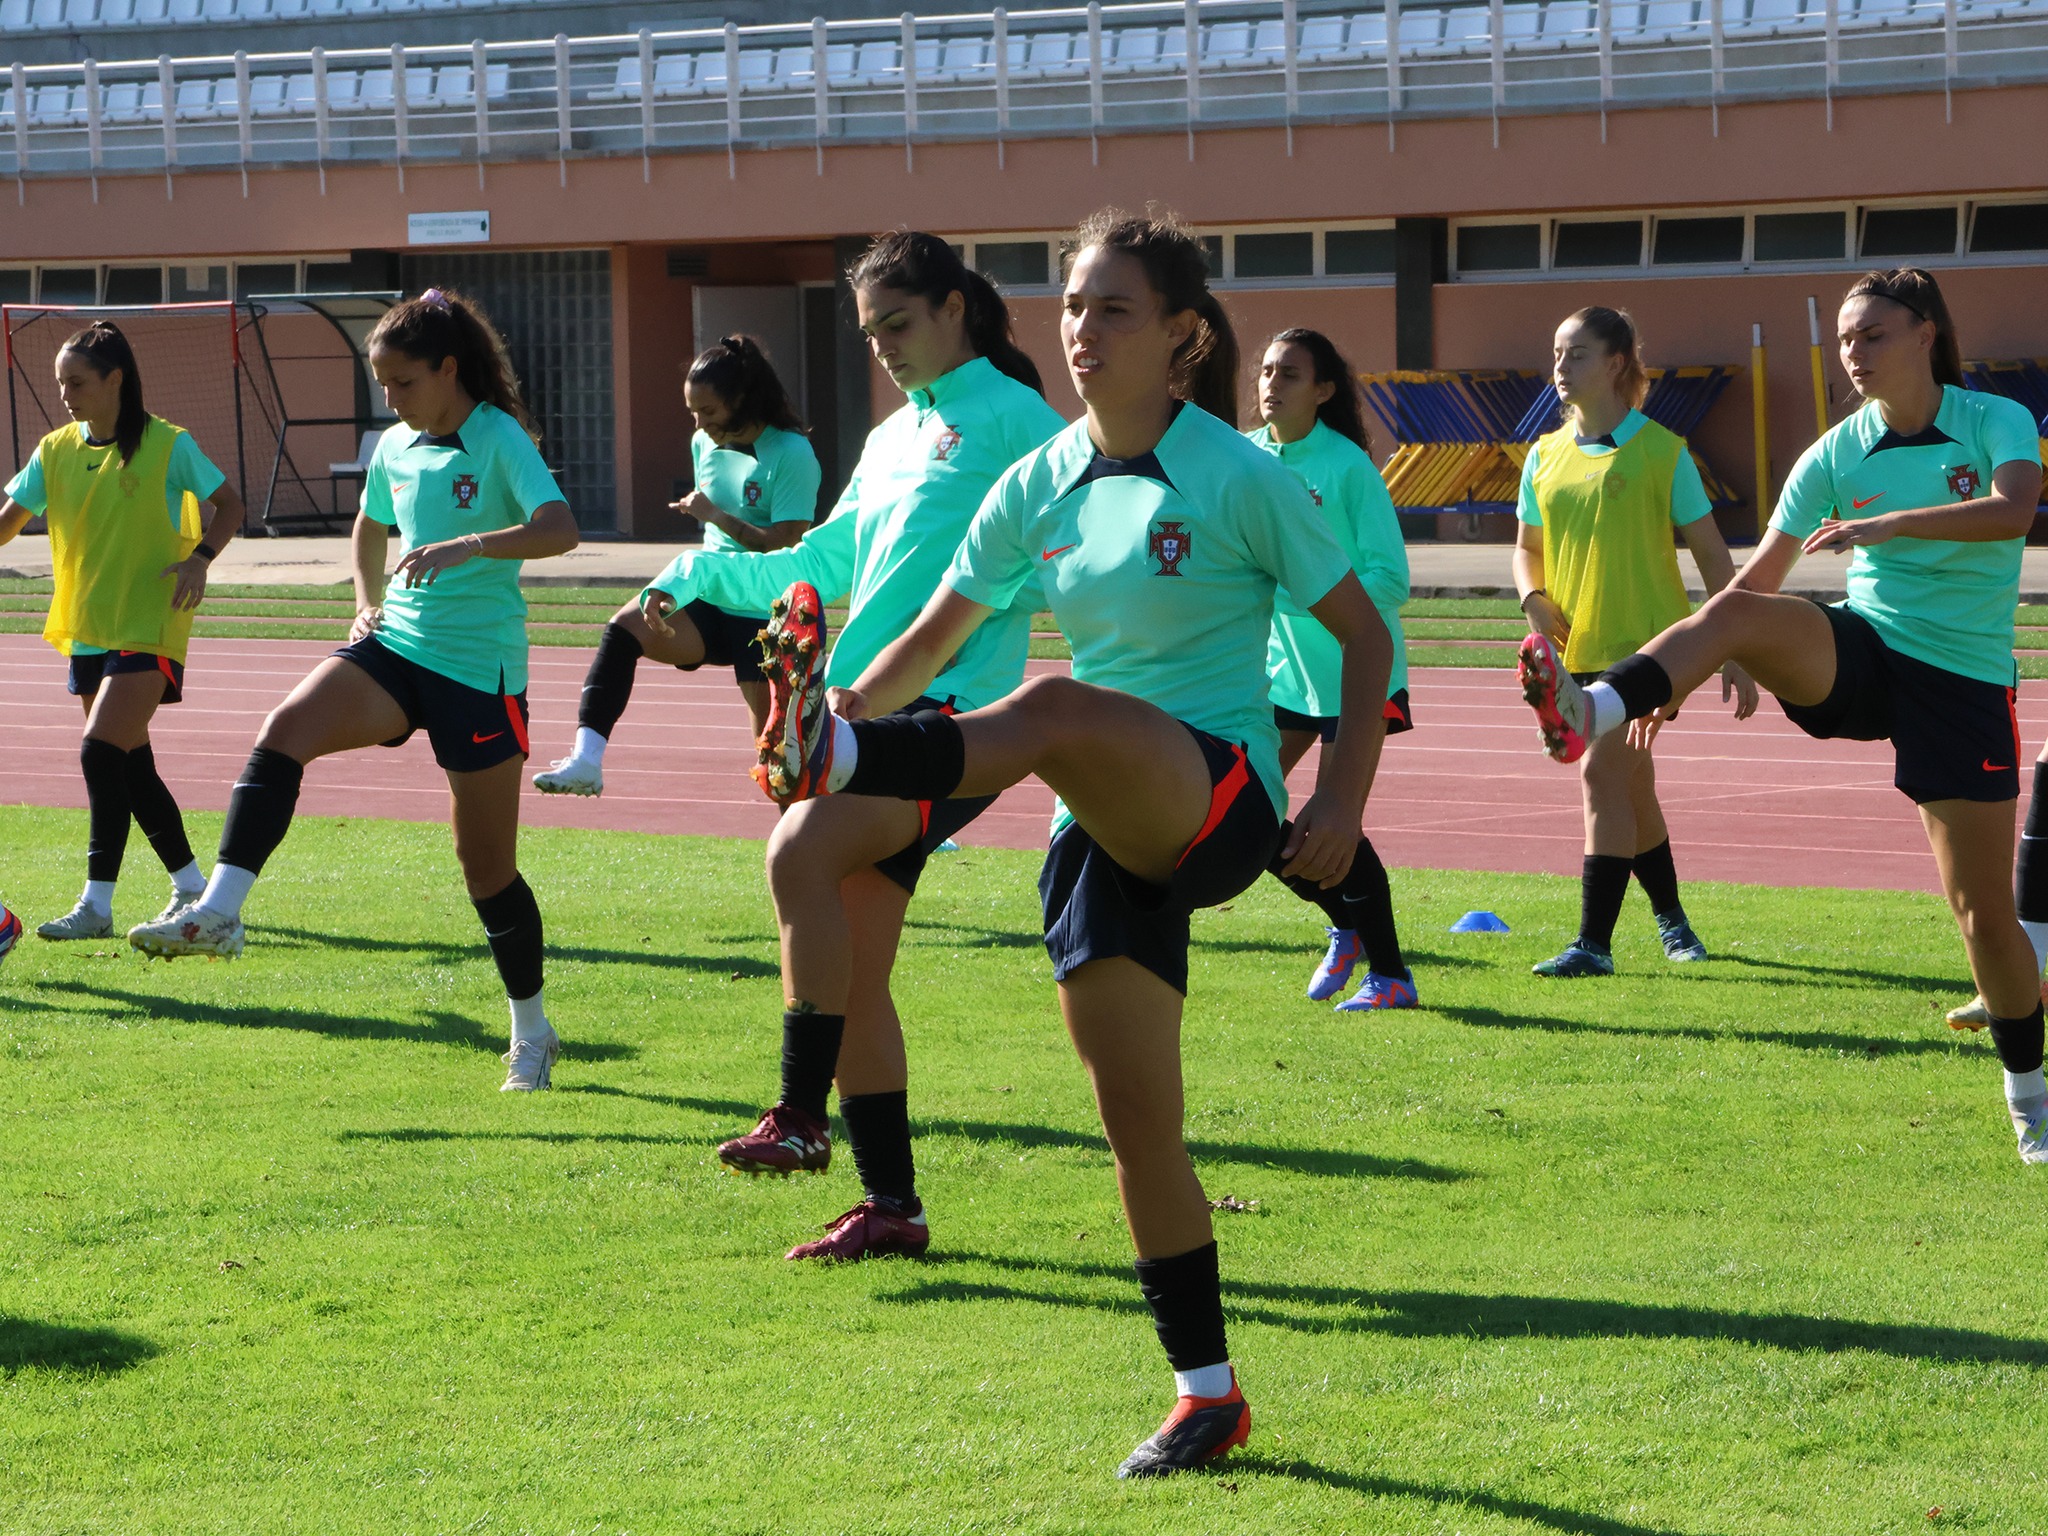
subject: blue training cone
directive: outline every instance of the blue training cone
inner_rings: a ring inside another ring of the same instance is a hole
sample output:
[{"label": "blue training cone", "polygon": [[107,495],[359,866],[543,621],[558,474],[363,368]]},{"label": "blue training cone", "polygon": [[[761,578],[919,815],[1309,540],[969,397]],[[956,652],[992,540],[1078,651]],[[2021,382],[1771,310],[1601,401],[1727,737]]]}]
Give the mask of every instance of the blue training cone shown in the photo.
[{"label": "blue training cone", "polygon": [[1449,932],[1458,933],[1506,933],[1511,931],[1508,924],[1494,912],[1483,910],[1473,910],[1467,912],[1450,926]]}]

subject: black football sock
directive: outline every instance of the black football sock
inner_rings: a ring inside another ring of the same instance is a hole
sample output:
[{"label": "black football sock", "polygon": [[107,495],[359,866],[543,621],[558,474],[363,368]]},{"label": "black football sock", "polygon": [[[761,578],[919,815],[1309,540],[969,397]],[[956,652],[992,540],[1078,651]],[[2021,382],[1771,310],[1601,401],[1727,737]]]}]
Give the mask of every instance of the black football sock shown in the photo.
[{"label": "black football sock", "polygon": [[964,773],[964,738],[955,718],[939,710],[921,710],[911,714],[850,722],[858,750],[853,769],[841,792],[918,801],[935,801],[951,797]]},{"label": "black football sock", "polygon": [[303,777],[304,766],[280,751],[259,747],[254,750],[233,789],[224,822],[218,858],[220,863],[258,874],[289,829]]},{"label": "black football sock", "polygon": [[843,1015],[804,1011],[784,1011],[783,1026],[782,1083],[779,1102],[803,1112],[822,1123],[826,1120],[828,1097],[836,1071],[845,1022]]},{"label": "black football sock", "polygon": [[1989,1028],[1996,1051],[2006,1072],[2018,1075],[2042,1069],[2044,1057],[2044,1008],[2038,1002],[2029,1016],[2019,1019],[1990,1018]]},{"label": "black football sock", "polygon": [[1668,838],[1652,849],[1636,854],[1632,862],[1633,873],[1649,900],[1654,914],[1661,922],[1677,922],[1685,920],[1670,842]]},{"label": "black football sock", "polygon": [[131,804],[125,769],[127,753],[113,744],[88,736],[81,741],[80,762],[87,793],[89,812],[87,878],[92,881],[112,882],[118,879],[128,836]]},{"label": "black football sock", "polygon": [[[1386,871],[1369,839],[1361,836],[1349,874],[1339,886],[1326,889],[1302,877],[1280,875],[1285,860],[1277,853],[1268,868],[1291,892],[1322,910],[1331,927],[1353,931],[1359,935],[1371,972],[1404,979],[1408,973],[1399,944]],[[1287,830],[1283,825],[1283,846]]]},{"label": "black football sock", "polygon": [[146,743],[126,753],[124,771],[133,816],[166,870],[175,874],[194,864],[194,854],[184,829],[179,805],[157,770],[151,745]]},{"label": "black football sock", "polygon": [[1579,936],[1580,943],[1600,953],[1611,953],[1613,932],[1625,897],[1632,870],[1632,861],[1622,856],[1584,855],[1582,866],[1582,912]]},{"label": "black football sock", "polygon": [[905,1216],[916,1216],[923,1209],[916,1195],[912,1143],[907,1114],[907,1090],[840,1097],[840,1109],[857,1170],[866,1194]]},{"label": "black football sock", "polygon": [[2022,922],[2048,923],[2048,762],[2037,761],[2016,863],[2015,890],[2018,915]]},{"label": "black football sock", "polygon": [[1622,698],[1627,718],[1632,720],[1650,714],[1670,701],[1673,693],[1671,679],[1661,664],[1648,655],[1637,653],[1626,657],[1602,673],[1597,680],[1610,686]]},{"label": "black football sock", "polygon": [[518,1002],[541,992],[543,981],[544,923],[535,897],[522,875],[516,874],[510,884],[494,895],[473,901],[509,998]]},{"label": "black football sock", "polygon": [[578,724],[608,738],[628,706],[639,661],[645,650],[636,636],[614,620],[605,626],[583,685],[579,703]]},{"label": "black football sock", "polygon": [[1221,1298],[1218,1247],[1213,1241],[1188,1252],[1167,1258],[1136,1260],[1134,1265],[1142,1294],[1151,1312],[1158,1337],[1173,1370],[1185,1373],[1224,1363],[1229,1359]]}]

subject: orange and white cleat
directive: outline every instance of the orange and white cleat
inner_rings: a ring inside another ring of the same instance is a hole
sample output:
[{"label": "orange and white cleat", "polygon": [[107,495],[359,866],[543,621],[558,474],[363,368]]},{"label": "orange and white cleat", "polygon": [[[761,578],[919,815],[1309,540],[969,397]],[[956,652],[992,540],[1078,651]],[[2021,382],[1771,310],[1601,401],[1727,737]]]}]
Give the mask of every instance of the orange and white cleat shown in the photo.
[{"label": "orange and white cleat", "polygon": [[815,586],[801,581],[792,584],[772,608],[769,623],[756,640],[771,689],[771,707],[764,731],[757,742],[759,761],[749,773],[768,798],[783,806],[824,794],[831,762],[833,721],[825,706],[827,629],[821,600]]},{"label": "orange and white cleat", "polygon": [[1583,756],[1588,748],[1588,712],[1583,690],[1566,670],[1556,648],[1547,636],[1532,633],[1523,640],[1518,653],[1517,672],[1526,702],[1536,711],[1545,752],[1559,763],[1571,763]]}]

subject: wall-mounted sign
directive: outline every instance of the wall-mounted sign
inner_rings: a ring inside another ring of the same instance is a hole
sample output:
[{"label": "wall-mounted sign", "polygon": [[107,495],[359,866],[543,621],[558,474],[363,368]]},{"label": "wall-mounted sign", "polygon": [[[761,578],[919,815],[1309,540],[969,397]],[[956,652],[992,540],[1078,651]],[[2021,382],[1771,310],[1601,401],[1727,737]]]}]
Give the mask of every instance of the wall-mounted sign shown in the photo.
[{"label": "wall-mounted sign", "polygon": [[490,215],[488,210],[417,213],[408,214],[408,243],[414,245],[481,244],[490,240]]}]

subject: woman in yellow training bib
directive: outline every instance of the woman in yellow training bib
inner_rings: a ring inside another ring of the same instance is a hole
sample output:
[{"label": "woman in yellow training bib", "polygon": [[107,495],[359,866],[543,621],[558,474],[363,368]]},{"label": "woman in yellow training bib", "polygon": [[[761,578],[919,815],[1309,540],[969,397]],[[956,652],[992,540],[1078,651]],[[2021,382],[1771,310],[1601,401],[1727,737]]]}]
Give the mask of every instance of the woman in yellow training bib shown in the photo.
[{"label": "woman in yellow training bib", "polygon": [[[1691,611],[1670,531],[1675,527],[1692,552],[1709,595],[1724,589],[1734,576],[1733,562],[1684,439],[1644,417],[1640,407],[1648,388],[1635,325],[1626,312],[1594,305],[1569,316],[1555,334],[1553,378],[1565,420],[1530,449],[1519,491],[1515,580],[1530,628],[1562,649],[1567,667],[1589,678]],[[1646,735],[1615,734],[1598,742],[1581,763],[1585,835],[1579,933],[1561,954],[1534,966],[1535,975],[1564,979],[1613,975],[1612,934],[1633,873],[1651,902],[1665,955],[1677,963],[1707,958],[1684,912]],[[1732,663],[1723,672],[1723,698],[1735,697],[1737,718],[1748,718],[1758,703],[1755,685]]]},{"label": "woman in yellow training bib", "polygon": [[[174,892],[160,919],[170,917],[204,889],[177,803],[156,768],[148,728],[158,705],[179,703],[193,615],[205,593],[208,566],[241,525],[244,503],[185,430],[146,412],[137,360],[122,331],[103,320],[68,337],[55,359],[58,391],[73,422],[45,436],[0,499],[0,544],[12,539],[33,515],[47,515],[55,584],[44,638],[69,658],[68,691],[80,698],[87,716],[80,756],[89,809],[87,882],[73,911],[39,926],[38,935],[49,940],[98,939],[112,934],[112,900],[132,816],[171,875]],[[198,508],[203,501],[214,507],[202,533]]]}]

